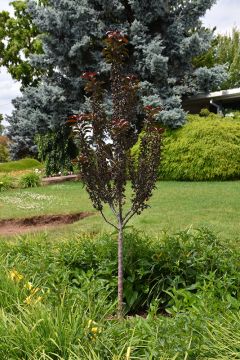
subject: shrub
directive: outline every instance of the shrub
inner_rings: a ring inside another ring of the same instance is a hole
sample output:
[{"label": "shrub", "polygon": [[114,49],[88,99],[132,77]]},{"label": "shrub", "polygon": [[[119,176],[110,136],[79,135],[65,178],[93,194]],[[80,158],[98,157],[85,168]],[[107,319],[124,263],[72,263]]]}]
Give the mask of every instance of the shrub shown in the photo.
[{"label": "shrub", "polygon": [[173,132],[165,138],[163,159],[162,166],[160,170],[160,177],[164,179],[179,180],[192,180],[196,181],[203,180],[221,180],[238,179],[240,176],[240,121],[231,119],[221,118],[215,115],[207,118],[196,116],[189,116],[189,122],[182,128]]},{"label": "shrub", "polygon": [[200,117],[208,117],[210,114],[210,112],[207,108],[203,108],[203,110],[202,108],[199,114]]},{"label": "shrub", "polygon": [[[148,307],[153,299],[158,298],[162,309],[168,306],[171,296],[165,292],[171,289],[192,288],[193,293],[203,285],[205,281],[210,282],[215,289],[213,296],[223,297],[227,292],[236,297],[236,290],[239,279],[238,270],[239,272],[238,255],[226,246],[224,246],[209,230],[204,229],[196,231],[184,231],[172,236],[166,235],[160,240],[153,239],[134,233],[126,234],[124,250],[124,297],[127,310],[136,312]],[[65,243],[60,250],[63,264],[69,269],[69,281],[76,286],[81,286],[83,272],[93,278],[99,278],[112,293],[115,299],[115,288],[117,281],[117,243],[112,241],[108,235],[99,239],[83,238],[78,241]]]},{"label": "shrub", "polygon": [[73,138],[69,134],[69,129],[66,127],[62,127],[56,132],[49,132],[44,135],[37,135],[36,139],[38,148],[38,156],[41,161],[45,163],[45,168],[46,176],[51,176],[55,174],[73,172],[73,164],[71,163],[71,159],[75,158],[78,152],[76,146],[73,141]]},{"label": "shrub", "polygon": [[[160,239],[150,238],[142,234],[134,232],[126,234],[124,248],[124,298],[127,310],[133,312],[137,312],[148,308],[152,301],[157,298],[162,309],[168,308],[176,304],[177,298],[184,297],[175,291],[186,288],[193,295],[198,292],[203,292],[206,284],[211,290],[211,296],[224,302],[224,298],[229,306],[235,307],[234,300],[238,295],[238,290],[240,278],[239,258],[240,254],[238,249],[233,249],[228,245],[222,243],[207,228],[193,231],[184,231],[171,236],[166,234]],[[28,265],[28,278],[34,278],[37,283],[41,281],[44,285],[52,290],[57,289],[61,292],[61,286],[69,286],[75,289],[79,289],[83,287],[86,281],[90,283],[96,281],[99,285],[99,289],[104,288],[109,294],[109,300],[115,302],[117,295],[116,287],[117,279],[117,243],[109,234],[93,236],[86,235],[56,244],[51,242],[31,240],[31,236],[26,236],[26,240],[13,247],[4,245],[0,247],[2,257],[5,258],[7,253],[8,263],[18,267],[19,271],[25,271],[26,261]],[[41,270],[45,275],[39,273],[39,258],[41,258]]]},{"label": "shrub", "polygon": [[165,138],[163,159],[162,166],[160,170],[160,177],[164,179],[179,180],[191,180],[195,181],[236,179],[240,177],[240,121],[231,119],[221,118],[217,115],[206,118],[195,116],[189,116],[189,120],[187,124],[180,129],[173,132]]},{"label": "shrub", "polygon": [[11,189],[9,188],[14,188],[14,181],[12,177],[8,176],[0,176],[0,192],[6,190]]},{"label": "shrub", "polygon": [[7,147],[1,144],[0,145],[0,163],[7,162],[9,158],[9,154],[8,149]]},{"label": "shrub", "polygon": [[3,162],[7,162],[9,159],[9,152],[8,147],[9,141],[7,137],[5,136],[1,136],[0,134],[0,163]]},{"label": "shrub", "polygon": [[36,187],[40,186],[41,182],[41,177],[36,173],[28,173],[30,174],[23,175],[20,179],[20,186],[24,188]]},{"label": "shrub", "polygon": [[[170,131],[166,131],[164,135],[164,147],[162,153],[162,159],[161,166],[159,170],[159,178],[165,180],[201,181],[212,180],[232,180],[240,178],[240,122],[239,118],[234,119],[226,118],[222,118],[217,115],[211,114],[207,117],[203,117],[195,115],[188,115],[188,122],[181,129]],[[138,149],[138,144],[133,147],[133,152],[137,157]]]}]

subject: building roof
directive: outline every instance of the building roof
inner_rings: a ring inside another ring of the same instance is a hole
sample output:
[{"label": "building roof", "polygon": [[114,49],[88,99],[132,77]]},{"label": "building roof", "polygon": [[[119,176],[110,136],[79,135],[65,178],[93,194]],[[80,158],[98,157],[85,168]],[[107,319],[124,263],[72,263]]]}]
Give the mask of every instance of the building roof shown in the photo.
[{"label": "building roof", "polygon": [[240,108],[240,88],[236,88],[234,89],[230,89],[224,90],[208,93],[202,93],[192,96],[188,98],[183,101],[183,106],[186,111],[189,111],[194,113],[198,112],[203,108],[208,108],[211,103],[213,102],[220,105],[223,105],[223,107],[235,107],[237,104]]}]

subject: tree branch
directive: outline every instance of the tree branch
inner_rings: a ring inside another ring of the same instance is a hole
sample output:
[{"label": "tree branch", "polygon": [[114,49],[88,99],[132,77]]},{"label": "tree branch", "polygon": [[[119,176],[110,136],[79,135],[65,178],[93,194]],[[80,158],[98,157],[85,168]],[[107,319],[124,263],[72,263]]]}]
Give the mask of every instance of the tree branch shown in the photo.
[{"label": "tree branch", "polygon": [[100,210],[100,212],[102,216],[106,223],[107,223],[113,227],[118,231],[119,230],[117,226],[110,222],[105,216],[102,210]]},{"label": "tree branch", "polygon": [[116,209],[115,209],[113,204],[109,204],[109,206],[115,216],[117,217],[117,214]]},{"label": "tree branch", "polygon": [[134,212],[131,208],[131,210],[129,210],[123,220],[123,227],[125,227],[125,226],[129,221],[136,213],[138,209],[134,210]]}]

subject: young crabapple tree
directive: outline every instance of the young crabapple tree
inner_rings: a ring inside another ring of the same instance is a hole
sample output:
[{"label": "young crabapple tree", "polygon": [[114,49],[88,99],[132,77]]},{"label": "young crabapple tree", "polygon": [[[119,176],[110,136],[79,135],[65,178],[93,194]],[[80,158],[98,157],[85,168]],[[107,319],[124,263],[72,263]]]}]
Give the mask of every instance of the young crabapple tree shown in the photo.
[{"label": "young crabapple tree", "polygon": [[[105,84],[99,79],[99,75],[94,72],[85,72],[82,76],[86,81],[85,90],[90,99],[91,107],[91,112],[77,115],[73,115],[68,118],[68,123],[72,125],[79,148],[80,153],[77,159],[80,169],[82,180],[85,185],[95,209],[101,213],[106,222],[114,227],[118,232],[118,314],[120,318],[123,314],[123,230],[131,218],[136,214],[140,214],[145,208],[155,186],[160,160],[162,134],[163,130],[156,125],[155,116],[161,111],[160,107],[146,106],[143,133],[141,137],[139,154],[137,162],[132,158],[131,149],[138,139],[136,127],[138,99],[138,80],[136,76],[127,73],[125,64],[128,57],[128,38],[118,31],[107,32],[103,53],[107,63],[111,64],[110,82],[111,110],[111,115],[105,110],[104,99],[107,90]],[[127,206],[125,193],[127,182],[131,182],[132,194],[129,207]],[[103,210],[104,204],[108,204],[116,221],[114,222],[106,217]]]}]

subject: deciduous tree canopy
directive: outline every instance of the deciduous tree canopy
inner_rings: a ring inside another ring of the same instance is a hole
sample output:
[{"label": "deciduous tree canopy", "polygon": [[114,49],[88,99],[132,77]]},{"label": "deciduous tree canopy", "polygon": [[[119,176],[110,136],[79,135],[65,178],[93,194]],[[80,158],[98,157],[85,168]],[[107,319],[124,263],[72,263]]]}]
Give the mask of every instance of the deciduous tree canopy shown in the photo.
[{"label": "deciduous tree canopy", "polygon": [[25,0],[11,1],[14,11],[14,15],[12,16],[6,11],[0,12],[0,66],[5,66],[13,78],[14,79],[20,81],[23,87],[30,85],[36,85],[39,79],[43,75],[44,71],[40,68],[37,68],[32,65],[29,60],[30,54],[38,54],[42,53],[42,45],[39,32],[36,26],[33,24],[31,15],[27,12],[27,4]]}]

